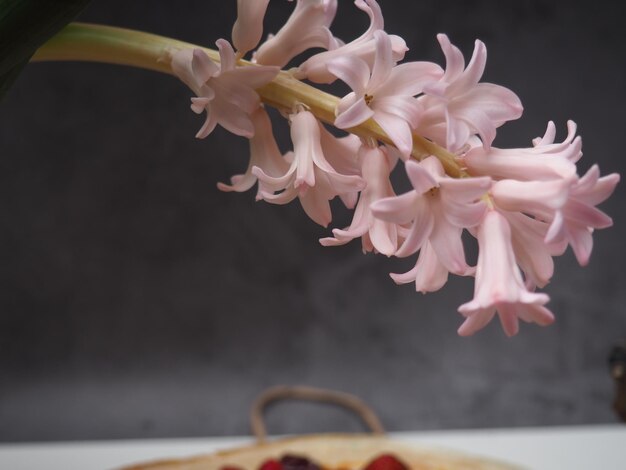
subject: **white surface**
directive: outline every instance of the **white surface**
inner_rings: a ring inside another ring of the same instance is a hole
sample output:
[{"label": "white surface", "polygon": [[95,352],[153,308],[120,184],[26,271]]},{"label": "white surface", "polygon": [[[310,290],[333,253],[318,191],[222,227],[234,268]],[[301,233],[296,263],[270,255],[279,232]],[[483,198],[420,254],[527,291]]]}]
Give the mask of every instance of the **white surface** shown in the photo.
[{"label": "white surface", "polygon": [[[391,436],[400,440],[448,448],[503,460],[534,470],[626,470],[626,425],[599,426],[453,431],[406,433],[396,433]],[[251,438],[172,439],[36,444],[0,445],[0,470],[29,470],[33,469],[60,470],[106,470],[133,463],[163,458],[186,457],[251,443]]]}]

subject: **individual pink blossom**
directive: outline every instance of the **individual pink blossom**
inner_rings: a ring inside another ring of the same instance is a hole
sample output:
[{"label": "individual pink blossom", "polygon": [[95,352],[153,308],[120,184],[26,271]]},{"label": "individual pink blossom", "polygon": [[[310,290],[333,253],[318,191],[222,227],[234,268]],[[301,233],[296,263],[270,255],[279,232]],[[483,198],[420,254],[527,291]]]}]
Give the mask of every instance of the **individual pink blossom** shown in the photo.
[{"label": "individual pink blossom", "polygon": [[443,71],[436,64],[425,62],[410,62],[394,67],[390,38],[384,31],[375,31],[374,38],[376,47],[375,58],[371,69],[365,61],[355,56],[346,56],[335,58],[328,63],[328,70],[348,84],[353,91],[341,99],[337,108],[335,126],[342,129],[354,127],[371,118],[379,124],[402,154],[406,157],[410,155],[413,145],[411,129],[416,127],[422,115],[422,108],[414,96],[421,92],[423,84],[438,77]]},{"label": "individual pink blossom", "polygon": [[462,336],[470,336],[487,325],[497,312],[505,333],[509,336],[515,335],[519,328],[519,319],[545,326],[554,322],[554,315],[544,306],[549,300],[548,294],[531,292],[526,287],[517,264],[511,240],[511,230],[506,218],[496,210],[489,210],[477,231],[479,251],[473,300],[460,306],[458,310],[466,319],[457,332]]},{"label": "individual pink blossom", "polygon": [[259,64],[272,65],[283,67],[292,59],[306,50],[312,48],[334,49],[340,45],[330,31],[329,27],[335,17],[337,6],[337,0],[297,0],[296,6],[290,17],[280,30],[261,45],[254,55],[255,62]]},{"label": "individual pink blossom", "polygon": [[332,218],[329,201],[338,195],[361,190],[364,186],[363,180],[357,175],[341,175],[329,164],[324,155],[320,140],[320,125],[316,119],[310,112],[303,110],[290,116],[291,124],[291,136],[295,150],[285,155],[291,165],[284,174],[274,177],[267,174],[262,168],[253,167],[252,174],[258,178],[260,186],[258,198],[274,204],[285,204],[298,197],[307,215],[317,223],[323,226],[327,226]]},{"label": "individual pink blossom", "polygon": [[576,124],[572,121],[568,121],[568,136],[560,143],[555,143],[556,128],[552,120],[548,125],[544,136],[533,140],[533,148],[501,149],[493,147],[487,150],[482,147],[475,147],[468,151],[462,158],[463,163],[472,175],[489,175],[495,179],[513,179],[527,181],[549,180],[573,177],[576,173],[576,163],[582,155],[582,142],[579,136],[576,136]]},{"label": "individual pink blossom", "polygon": [[[374,63],[376,47],[374,37],[375,31],[384,31],[384,21],[381,9],[376,0],[355,0],[355,4],[358,8],[367,13],[370,18],[370,24],[368,28],[361,36],[347,44],[318,53],[308,59],[299,66],[295,74],[296,78],[303,79],[305,78],[316,83],[333,83],[337,78],[327,67],[328,62],[338,57],[352,56],[360,58],[371,67]],[[405,53],[408,49],[404,40],[396,35],[389,35],[392,52],[392,58],[395,64],[404,58]]]},{"label": "individual pink blossom", "polygon": [[620,175],[616,173],[601,177],[598,165],[593,165],[584,176],[580,177],[569,189],[569,196],[565,204],[560,211],[556,213],[545,239],[546,243],[552,245],[567,242],[572,248],[579,264],[583,266],[588,264],[593,245],[592,233],[596,229],[608,228],[613,224],[612,219],[606,214],[595,207],[606,200],[613,192],[620,179]]},{"label": "individual pink blossom", "polygon": [[[272,131],[272,127],[270,119],[263,107],[259,107],[249,115],[254,125],[254,135],[249,139],[250,153],[249,163],[245,173],[232,176],[230,185],[218,182],[217,186],[220,190],[228,192],[233,191],[240,192],[244,192],[250,189],[257,181],[257,177],[251,172],[254,167],[261,168],[265,174],[275,177],[282,175],[288,170],[289,164],[284,158],[278,147]],[[258,191],[262,191],[261,184]]]},{"label": "individual pink blossom", "polygon": [[242,56],[247,52],[254,49],[258,44],[261,39],[263,31],[263,21],[269,0],[237,0],[237,18],[233,26],[232,33],[232,41],[239,55]]},{"label": "individual pink blossom", "polygon": [[384,221],[403,225],[410,224],[410,228],[403,243],[394,255],[401,257],[409,256],[423,247],[428,239],[439,260],[448,271],[462,275],[467,274],[471,269],[466,262],[461,236],[463,227],[472,227],[478,224],[485,212],[485,203],[479,200],[489,189],[491,181],[488,177],[458,179],[447,177],[439,160],[433,155],[418,163],[411,159],[404,163],[407,174],[414,189],[400,196],[381,199],[372,203],[371,208],[374,216]]},{"label": "individual pink blossom", "polygon": [[453,152],[457,152],[465,146],[470,136],[478,133],[486,150],[490,147],[496,135],[496,129],[507,121],[519,118],[523,109],[519,98],[511,91],[504,87],[488,83],[479,83],[485,67],[487,53],[484,43],[477,40],[471,60],[466,69],[464,59],[460,50],[452,45],[445,34],[439,34],[437,37],[446,58],[446,70],[442,77],[424,85],[423,94],[419,99],[425,111],[418,130],[419,134],[431,139]]},{"label": "individual pink blossom", "polygon": [[195,137],[203,138],[210,134],[218,123],[233,134],[250,138],[254,133],[254,126],[249,115],[259,107],[260,99],[255,89],[271,81],[279,71],[277,67],[259,66],[251,66],[237,67],[234,52],[231,46],[226,40],[221,39],[216,42],[220,56],[220,64],[215,63],[200,49],[185,49],[174,52],[171,57],[172,71],[198,96],[192,99],[191,109],[198,114],[206,111],[207,115],[205,123]]},{"label": "individual pink blossom", "polygon": [[389,175],[397,160],[390,158],[383,148],[377,146],[371,147],[363,144],[359,150],[359,158],[362,163],[362,177],[366,183],[366,187],[361,192],[352,221],[349,227],[345,229],[333,229],[333,237],[323,238],[319,242],[324,246],[332,246],[343,245],[356,238],[361,237],[364,252],[375,251],[390,256],[394,254],[397,248],[398,233],[396,224],[383,221],[374,217],[370,209],[372,202],[387,197],[396,196],[389,180]]}]

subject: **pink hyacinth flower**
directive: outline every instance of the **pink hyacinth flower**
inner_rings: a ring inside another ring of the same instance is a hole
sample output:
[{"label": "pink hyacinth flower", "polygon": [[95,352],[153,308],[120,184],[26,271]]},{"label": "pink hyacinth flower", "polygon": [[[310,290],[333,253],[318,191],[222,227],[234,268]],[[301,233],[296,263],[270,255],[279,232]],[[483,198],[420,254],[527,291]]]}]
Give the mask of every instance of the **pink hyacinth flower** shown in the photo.
[{"label": "pink hyacinth flower", "polygon": [[172,71],[198,96],[192,99],[191,109],[198,114],[206,110],[207,116],[204,124],[196,135],[197,138],[203,138],[209,135],[218,124],[234,134],[250,138],[254,133],[254,126],[249,115],[259,107],[260,99],[255,89],[271,81],[279,71],[277,67],[256,66],[237,67],[234,52],[230,44],[224,38],[216,41],[220,56],[220,64],[215,63],[200,49],[185,49],[174,52],[171,57]]},{"label": "pink hyacinth flower", "polygon": [[334,74],[349,85],[353,91],[341,99],[337,108],[335,126],[342,129],[354,127],[371,118],[379,124],[405,158],[410,155],[413,145],[411,129],[416,127],[421,117],[422,109],[418,102],[413,96],[421,92],[424,83],[440,75],[442,71],[436,64],[425,62],[410,62],[394,67],[390,38],[382,31],[376,31],[374,35],[376,50],[374,63],[371,69],[364,60],[353,56],[338,57],[328,63],[328,69]]},{"label": "pink hyacinth flower", "polygon": [[254,49],[258,44],[261,39],[263,31],[263,21],[269,0],[237,0],[237,18],[233,26],[232,33],[232,41],[238,53],[242,56],[247,52]]},{"label": "pink hyacinth flower", "polygon": [[446,59],[446,69],[444,75],[438,80],[424,85],[424,95],[419,98],[425,111],[418,132],[444,146],[455,153],[464,147],[472,135],[479,135],[485,148],[490,148],[496,134],[496,129],[507,121],[519,118],[523,110],[521,102],[515,93],[504,87],[488,83],[479,83],[485,67],[487,54],[484,43],[477,40],[471,60],[466,69],[464,59],[460,50],[452,45],[445,33],[437,36]]},{"label": "pink hyacinth flower", "polygon": [[260,64],[284,67],[288,62],[299,54],[310,48],[334,49],[340,45],[330,31],[329,27],[335,17],[337,6],[337,0],[297,0],[296,6],[290,17],[280,30],[261,45],[254,55],[254,61]]},{"label": "pink hyacinth flower", "polygon": [[572,121],[568,121],[568,136],[560,143],[554,143],[556,131],[555,124],[551,120],[548,124],[544,137],[533,139],[533,148],[501,149],[493,147],[486,151],[483,147],[475,147],[468,151],[462,158],[463,163],[473,175],[489,175],[495,179],[513,179],[527,181],[549,180],[573,177],[576,173],[576,163],[582,155],[582,142],[579,136],[576,136],[576,124]]},{"label": "pink hyacinth flower", "polygon": [[405,163],[407,174],[414,190],[396,197],[385,198],[372,203],[371,208],[374,215],[384,221],[403,225],[410,224],[410,228],[403,243],[394,255],[401,257],[408,256],[418,251],[428,239],[439,260],[448,271],[465,276],[471,269],[466,262],[461,236],[463,228],[476,226],[482,218],[485,210],[485,204],[479,200],[489,189],[491,181],[488,177],[455,179],[445,175],[442,165],[436,157],[432,156],[418,163],[411,159]]},{"label": "pink hyacinth flower", "polygon": [[519,328],[519,319],[545,326],[554,322],[554,315],[544,306],[549,300],[548,294],[531,292],[526,288],[517,264],[511,240],[511,230],[506,218],[495,210],[489,210],[477,231],[479,251],[475,283],[474,299],[460,306],[458,310],[466,319],[457,332],[462,336],[469,336],[486,326],[497,313],[505,333],[509,336],[515,335]]},{"label": "pink hyacinth flower", "polygon": [[[316,83],[333,83],[337,77],[327,67],[328,62],[338,57],[352,56],[360,58],[371,67],[374,62],[376,48],[374,38],[375,31],[384,31],[384,21],[381,9],[376,0],[355,0],[355,4],[358,8],[367,13],[370,18],[370,24],[367,30],[358,38],[344,45],[316,54],[308,59],[299,66],[295,74],[296,78],[310,80]],[[392,52],[392,58],[395,63],[403,59],[405,54],[408,49],[404,40],[396,35],[389,35]]]},{"label": "pink hyacinth flower", "polygon": [[606,200],[613,192],[620,179],[620,174],[614,173],[600,178],[600,171],[598,165],[593,165],[584,176],[580,177],[571,187],[569,191],[569,196],[563,208],[556,214],[545,239],[546,243],[553,245],[565,242],[570,244],[580,265],[588,264],[593,245],[592,232],[596,229],[608,228],[613,224],[612,219],[606,214],[595,207]]},{"label": "pink hyacinth flower", "polygon": [[260,167],[253,167],[252,174],[258,178],[260,186],[258,198],[274,204],[285,204],[298,197],[307,215],[317,223],[323,226],[327,226],[332,218],[329,201],[338,195],[362,190],[364,186],[363,180],[357,175],[341,175],[329,164],[324,155],[320,140],[320,125],[315,117],[309,112],[303,110],[291,116],[291,136],[294,146],[294,151],[285,156],[290,162],[290,166],[284,174],[274,177],[267,174]]},{"label": "pink hyacinth flower", "polygon": [[[240,192],[244,192],[250,189],[257,181],[257,177],[251,172],[254,167],[261,168],[265,174],[276,177],[285,173],[289,169],[289,164],[284,158],[278,147],[272,131],[272,127],[270,118],[262,106],[249,115],[254,125],[254,136],[249,139],[250,153],[249,163],[245,173],[232,176],[230,185],[222,183],[217,184],[218,189],[228,192],[233,191]],[[260,184],[258,191],[260,193],[263,189]]]},{"label": "pink hyacinth flower", "polygon": [[366,183],[366,187],[362,191],[350,226],[345,229],[332,229],[334,237],[322,238],[319,242],[324,246],[332,246],[343,245],[356,238],[362,237],[363,252],[375,251],[390,256],[394,254],[397,248],[398,233],[396,224],[383,221],[374,217],[370,208],[371,203],[377,200],[395,195],[389,179],[389,175],[397,160],[390,158],[382,147],[370,147],[363,145],[359,150],[359,156],[362,163],[362,177]]}]

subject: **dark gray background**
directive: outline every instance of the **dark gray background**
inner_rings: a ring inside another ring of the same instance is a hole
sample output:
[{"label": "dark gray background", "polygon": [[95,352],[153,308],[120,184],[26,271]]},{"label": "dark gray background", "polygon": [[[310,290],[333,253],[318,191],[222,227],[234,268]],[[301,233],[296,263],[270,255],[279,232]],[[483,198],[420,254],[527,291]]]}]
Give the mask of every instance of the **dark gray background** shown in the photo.
[{"label": "dark gray background", "polygon": [[[408,286],[396,287],[386,273],[410,268],[413,261],[361,255],[359,243],[323,249],[316,240],[330,233],[308,220],[296,202],[286,208],[254,202],[254,193],[224,194],[214,184],[246,168],[247,142],[219,130],[202,142],[192,138],[203,120],[188,109],[190,92],[172,77],[140,70],[96,64],[58,63],[29,65],[0,108],[0,440],[13,441],[247,434],[248,405],[263,388],[280,383],[316,385],[356,393],[372,404],[390,430],[408,430],[616,422],[611,406],[613,387],[605,362],[611,347],[626,337],[623,184],[603,208],[616,219],[614,228],[596,233],[594,254],[588,268],[578,268],[570,251],[557,262],[557,273],[547,289],[558,322],[548,329],[524,325],[519,336],[507,340],[496,322],[471,339],[457,338],[458,305],[472,297],[472,282],[453,278],[441,292],[422,296]],[[381,1],[388,31],[403,36],[411,48],[408,58],[444,61],[434,35],[445,31],[469,58],[475,37],[486,41],[489,57],[484,80],[504,84],[519,94],[526,108],[523,118],[500,129],[496,146],[526,146],[554,119],[563,138],[567,118],[577,121],[584,143],[583,170],[598,161],[604,173],[624,171],[625,99],[625,18],[623,2],[592,2],[452,0]],[[210,46],[218,37],[229,37],[236,2],[94,1],[80,19],[140,29]],[[361,429],[359,422],[346,413],[317,406],[284,404],[269,413],[269,430],[278,433]],[[341,0],[335,31],[347,40],[366,28],[366,17]],[[287,16],[292,3],[273,0],[268,24],[272,30]],[[340,212],[333,226],[345,226],[350,217]]]}]

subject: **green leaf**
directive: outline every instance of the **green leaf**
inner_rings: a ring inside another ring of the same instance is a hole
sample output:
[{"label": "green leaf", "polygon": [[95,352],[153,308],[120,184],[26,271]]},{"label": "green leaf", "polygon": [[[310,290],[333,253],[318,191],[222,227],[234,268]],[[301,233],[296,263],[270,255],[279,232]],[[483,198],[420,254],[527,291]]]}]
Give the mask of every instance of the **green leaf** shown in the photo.
[{"label": "green leaf", "polygon": [[0,0],[0,100],[17,77],[32,55],[39,47],[76,17],[91,0]]}]

